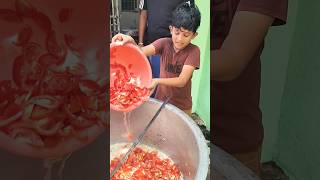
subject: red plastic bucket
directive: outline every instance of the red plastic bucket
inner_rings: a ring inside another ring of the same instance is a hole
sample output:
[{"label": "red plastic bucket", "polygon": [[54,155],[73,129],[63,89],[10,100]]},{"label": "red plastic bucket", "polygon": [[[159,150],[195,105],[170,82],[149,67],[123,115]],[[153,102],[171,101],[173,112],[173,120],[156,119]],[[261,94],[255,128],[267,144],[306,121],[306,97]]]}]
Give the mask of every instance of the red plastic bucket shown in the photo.
[{"label": "red plastic bucket", "polygon": [[[146,87],[150,86],[152,79],[152,72],[150,64],[147,58],[146,57],[139,48],[132,44],[118,45],[116,43],[112,43],[110,46],[110,66],[115,64],[119,64],[125,67],[128,74],[132,74],[136,77],[140,79],[140,87]],[[140,100],[140,101],[136,103],[125,108],[113,105],[114,104],[110,103],[110,108],[117,111],[127,112],[131,111],[141,105],[144,101],[145,100]],[[111,89],[114,85],[116,68],[110,68],[110,87]],[[150,94],[148,94],[149,98]]]}]

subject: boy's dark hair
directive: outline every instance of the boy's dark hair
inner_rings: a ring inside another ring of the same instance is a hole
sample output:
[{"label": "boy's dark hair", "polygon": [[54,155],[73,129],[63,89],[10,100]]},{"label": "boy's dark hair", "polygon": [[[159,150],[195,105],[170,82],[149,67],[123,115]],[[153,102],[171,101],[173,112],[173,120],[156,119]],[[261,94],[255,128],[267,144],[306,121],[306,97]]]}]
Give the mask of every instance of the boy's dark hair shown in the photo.
[{"label": "boy's dark hair", "polygon": [[187,30],[191,31],[195,33],[200,25],[201,17],[201,16],[200,12],[198,8],[194,3],[194,1],[187,1],[189,2],[184,2],[177,6],[177,7],[173,12],[172,17],[172,23],[171,25],[177,28],[183,28]]}]

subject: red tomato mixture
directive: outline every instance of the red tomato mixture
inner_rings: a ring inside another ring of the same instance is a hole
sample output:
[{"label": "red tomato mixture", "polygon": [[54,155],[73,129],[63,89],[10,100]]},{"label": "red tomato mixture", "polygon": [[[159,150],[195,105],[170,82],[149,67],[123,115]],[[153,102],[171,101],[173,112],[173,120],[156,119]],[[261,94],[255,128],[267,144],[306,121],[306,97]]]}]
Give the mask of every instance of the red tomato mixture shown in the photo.
[{"label": "red tomato mixture", "polygon": [[[178,180],[182,179],[181,177],[181,173],[177,166],[168,159],[160,159],[157,152],[155,151],[148,152],[140,148],[136,148],[129,157],[127,161],[111,179],[112,180],[123,180],[127,179],[134,180]],[[110,164],[110,173],[115,168],[120,160],[120,158],[114,158]]]},{"label": "red tomato mixture", "polygon": [[[21,29],[18,33],[17,40],[10,48],[20,49],[20,52],[13,61],[12,72],[12,80],[4,80],[0,81],[0,131],[13,138],[29,145],[40,148],[49,147],[53,147],[67,138],[75,137],[82,141],[86,141],[88,137],[80,134],[80,132],[96,124],[105,126],[106,121],[102,116],[106,109],[107,101],[106,103],[107,79],[99,78],[93,80],[88,78],[86,66],[80,63],[70,66],[65,65],[66,58],[68,54],[81,54],[76,50],[78,49],[74,43],[75,39],[72,35],[64,34],[64,41],[58,42],[56,35],[49,17],[45,14],[37,9],[27,2],[22,0],[15,0],[15,9],[0,9],[0,19],[9,23],[16,23],[21,24]],[[42,43],[37,43],[33,41],[33,28],[37,28],[41,30],[45,36]],[[62,9],[57,15],[61,23],[66,23],[72,13],[67,9]],[[37,27],[33,27],[23,22],[25,19],[34,23]]]},{"label": "red tomato mixture", "polygon": [[[110,85],[110,104],[116,106],[120,109],[127,109],[127,108],[135,105],[137,106],[139,105],[148,98],[150,92],[149,92],[148,88],[144,87],[144,88],[140,87],[140,80],[137,76],[136,78],[133,73],[128,73],[126,67],[120,64],[111,64],[110,67],[112,69],[116,69],[116,71],[110,76],[114,76],[114,83],[112,88]],[[132,68],[129,64],[128,69]]]}]

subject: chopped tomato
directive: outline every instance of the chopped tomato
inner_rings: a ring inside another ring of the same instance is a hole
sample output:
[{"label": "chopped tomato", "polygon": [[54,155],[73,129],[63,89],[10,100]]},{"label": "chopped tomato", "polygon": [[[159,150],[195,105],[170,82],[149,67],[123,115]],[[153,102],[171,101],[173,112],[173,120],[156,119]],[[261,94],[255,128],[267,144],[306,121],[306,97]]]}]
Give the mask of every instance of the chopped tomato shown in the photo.
[{"label": "chopped tomato", "polygon": [[49,53],[50,53],[58,58],[64,57],[66,52],[64,50],[58,42],[57,40],[55,30],[54,32],[53,30],[49,32],[47,36],[46,43],[46,47]]},{"label": "chopped tomato", "polygon": [[[177,166],[168,159],[160,159],[156,151],[148,152],[138,147],[130,155],[127,160],[113,177],[111,177],[111,180],[115,180],[130,179],[134,180],[149,179],[157,179],[162,180],[160,179],[181,180],[181,173]],[[111,173],[120,161],[121,156],[113,159],[110,163],[110,171]]]},{"label": "chopped tomato", "polygon": [[59,95],[65,95],[69,93],[75,88],[75,84],[73,81],[72,77],[69,73],[65,72],[59,73],[61,72],[54,72],[50,71],[47,76],[44,77],[41,87],[42,91],[46,94]]},{"label": "chopped tomato", "polygon": [[76,37],[70,34],[65,34],[64,36],[65,42],[69,49],[73,51],[80,52],[83,50],[82,47],[82,45]]},{"label": "chopped tomato", "polygon": [[[17,34],[15,43],[15,46],[8,46],[14,48],[14,52],[20,52],[12,61],[11,80],[0,80],[0,130],[12,138],[19,142],[39,148],[53,148],[71,137],[80,140],[83,144],[87,143],[92,133],[88,131],[92,126],[97,125],[102,128],[101,123],[105,123],[106,117],[102,115],[106,109],[107,103],[103,95],[106,95],[106,82],[105,77],[97,77],[95,81],[88,78],[92,75],[88,71],[90,63],[82,61],[86,57],[75,59],[66,55],[70,52],[78,56],[84,53],[71,52],[68,48],[75,52],[81,50],[83,44],[78,37],[73,34],[65,34],[68,32],[60,32],[65,36],[60,37],[49,17],[45,12],[38,9],[26,0],[14,0],[15,9],[0,9],[0,21],[4,21],[10,25],[9,23],[20,23],[21,27],[18,31],[13,33]],[[70,17],[72,10],[68,8],[63,8],[59,13],[59,21],[66,23]],[[28,23],[32,20],[39,30],[44,32],[40,36],[36,36],[33,26]],[[97,57],[97,61],[102,60]],[[60,30],[65,28],[57,28]]]},{"label": "chopped tomato", "polygon": [[42,55],[41,55],[38,60],[39,64],[43,66],[44,67],[49,67],[51,65],[56,65],[60,64],[65,60],[62,58],[57,57],[50,53],[46,53]]},{"label": "chopped tomato", "polygon": [[13,72],[13,79],[18,87],[22,88],[26,90],[30,90],[43,76],[44,72],[43,68],[36,62],[29,59],[31,58],[23,55],[20,55],[14,60],[12,74]]},{"label": "chopped tomato", "polygon": [[36,24],[47,34],[51,33],[52,27],[51,21],[48,16],[41,12],[37,11],[33,11],[32,13],[32,17]]},{"label": "chopped tomato", "polygon": [[130,107],[139,105],[148,98],[149,92],[149,90],[145,87],[140,87],[140,79],[132,75],[127,73],[126,68],[122,65],[118,64],[114,64],[110,66],[112,67],[110,68],[118,69],[111,75],[114,76],[114,82],[113,87],[110,87],[110,104],[111,104],[121,110],[124,110]]},{"label": "chopped tomato", "polygon": [[59,19],[61,23],[67,22],[69,19],[72,13],[72,9],[68,8],[62,8],[59,12]]},{"label": "chopped tomato", "polygon": [[29,41],[33,33],[33,32],[30,26],[25,26],[25,27],[21,29],[20,33],[18,34],[18,38],[16,43],[14,43],[18,46],[22,46],[26,45]]},{"label": "chopped tomato", "polygon": [[101,88],[98,83],[92,80],[80,80],[79,85],[80,89],[84,94],[89,95],[95,95],[101,92]]},{"label": "chopped tomato", "polygon": [[24,0],[16,0],[15,2],[15,6],[16,10],[20,16],[21,15],[27,17],[32,17],[34,11],[36,10],[31,4]]},{"label": "chopped tomato", "polygon": [[22,18],[18,15],[18,13],[13,10],[9,9],[0,9],[0,19],[10,22],[14,22],[18,23],[22,22]]}]

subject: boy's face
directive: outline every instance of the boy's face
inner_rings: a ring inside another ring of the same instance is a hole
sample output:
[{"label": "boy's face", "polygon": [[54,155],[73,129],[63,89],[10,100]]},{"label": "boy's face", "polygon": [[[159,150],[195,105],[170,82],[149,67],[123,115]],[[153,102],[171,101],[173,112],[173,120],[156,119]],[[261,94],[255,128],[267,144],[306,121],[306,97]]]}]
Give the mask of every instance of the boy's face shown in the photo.
[{"label": "boy's face", "polygon": [[179,28],[181,29],[171,26],[169,28],[172,35],[172,39],[174,46],[175,50],[178,51],[184,49],[189,43],[190,45],[191,40],[194,39],[197,35],[198,34],[191,31],[187,30],[183,28]]}]

